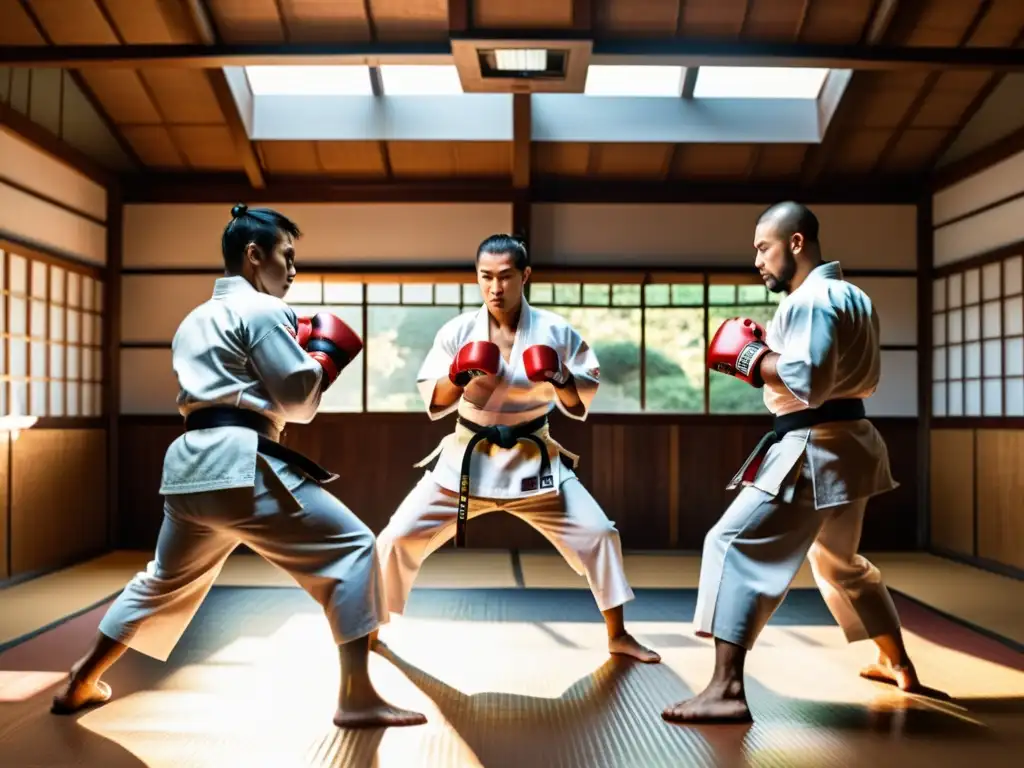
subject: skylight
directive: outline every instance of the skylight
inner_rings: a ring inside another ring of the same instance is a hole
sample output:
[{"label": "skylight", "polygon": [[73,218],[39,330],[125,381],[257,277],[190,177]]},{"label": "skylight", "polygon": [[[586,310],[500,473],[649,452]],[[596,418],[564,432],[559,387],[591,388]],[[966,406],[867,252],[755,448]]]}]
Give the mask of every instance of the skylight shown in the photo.
[{"label": "skylight", "polygon": [[372,88],[369,76],[369,68],[364,65],[345,65],[337,66],[246,66],[246,73],[254,96],[281,95],[310,96],[342,95],[351,96],[372,95]]},{"label": "skylight", "polygon": [[817,99],[829,70],[814,68],[750,67],[721,67],[703,66],[699,69],[693,94],[695,98],[758,98]]},{"label": "skylight", "polygon": [[592,96],[645,97],[652,96],[677,98],[681,96],[684,68],[679,66],[639,65],[589,65],[584,92]]},{"label": "skylight", "polygon": [[428,96],[462,94],[463,90],[457,68],[453,65],[381,65],[380,70],[384,96],[424,95]]}]

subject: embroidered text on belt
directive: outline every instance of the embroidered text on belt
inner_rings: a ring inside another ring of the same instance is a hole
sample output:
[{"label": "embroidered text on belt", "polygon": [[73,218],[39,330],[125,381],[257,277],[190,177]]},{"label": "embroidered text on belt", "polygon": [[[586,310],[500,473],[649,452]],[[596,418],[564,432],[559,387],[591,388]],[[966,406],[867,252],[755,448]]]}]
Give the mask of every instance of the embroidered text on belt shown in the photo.
[{"label": "embroidered text on belt", "polygon": [[462,460],[460,476],[458,511],[456,524],[455,547],[464,547],[470,495],[470,470],[473,451],[482,442],[488,442],[504,449],[514,448],[520,440],[527,440],[535,444],[541,452],[540,488],[546,487],[545,482],[553,486],[551,468],[547,448],[543,440],[535,433],[547,424],[547,415],[525,423],[511,426],[505,425],[495,425],[485,426],[476,424],[460,416],[457,422],[474,433],[467,444]]},{"label": "embroidered text on belt", "polygon": [[278,459],[299,470],[316,482],[321,485],[331,482],[339,477],[300,453],[281,444],[273,439],[276,432],[274,425],[266,416],[253,410],[226,406],[209,406],[192,411],[185,417],[185,431],[190,431],[232,426],[250,429],[258,433],[258,452]]},{"label": "embroidered text on belt", "polygon": [[728,487],[733,487],[742,482],[753,482],[769,449],[788,433],[800,429],[805,429],[832,422],[861,420],[866,417],[863,399],[838,399],[825,402],[817,408],[801,410],[774,418],[773,429],[764,436],[736,474]]}]

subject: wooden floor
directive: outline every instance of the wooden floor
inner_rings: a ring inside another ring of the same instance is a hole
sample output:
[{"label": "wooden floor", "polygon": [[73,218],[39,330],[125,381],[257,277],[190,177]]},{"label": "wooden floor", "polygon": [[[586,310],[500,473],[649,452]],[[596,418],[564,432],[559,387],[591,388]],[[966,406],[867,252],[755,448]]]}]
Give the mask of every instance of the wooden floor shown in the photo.
[{"label": "wooden floor", "polygon": [[[854,674],[871,650],[865,644],[846,645],[835,626],[769,626],[747,664],[755,723],[752,727],[679,728],[660,721],[661,708],[702,688],[714,663],[711,644],[694,636],[687,620],[635,622],[630,629],[662,651],[664,664],[652,666],[608,662],[601,624],[576,621],[456,621],[399,616],[386,631],[393,657],[372,657],[371,674],[388,699],[427,712],[429,724],[417,728],[345,733],[329,725],[337,678],[335,652],[321,615],[303,610],[258,631],[259,600],[249,610],[251,627],[210,628],[232,639],[174,665],[132,661],[145,684],[127,687],[108,705],[72,719],[48,716],[46,703],[67,664],[95,629],[100,604],[146,563],[147,553],[123,552],[1,591],[0,646],[77,612],[81,614],[29,642],[48,644],[38,669],[0,663],[0,766],[15,768],[34,766],[232,766],[521,767],[774,766],[910,766],[1017,765],[1024,750],[1024,664],[1021,655],[948,621],[941,632],[908,632],[908,643],[927,683],[954,698],[950,701],[905,696],[888,687],[861,680]],[[1013,641],[1024,643],[1022,583],[926,555],[871,555],[894,591]],[[555,553],[441,552],[428,560],[417,588],[586,589]],[[687,555],[635,554],[626,557],[633,587],[663,589],[695,588],[699,559]],[[255,556],[235,556],[220,575],[219,586],[292,587],[290,580]],[[807,572],[793,586],[814,586]],[[0,656],[0,661],[26,647],[24,643]]]}]

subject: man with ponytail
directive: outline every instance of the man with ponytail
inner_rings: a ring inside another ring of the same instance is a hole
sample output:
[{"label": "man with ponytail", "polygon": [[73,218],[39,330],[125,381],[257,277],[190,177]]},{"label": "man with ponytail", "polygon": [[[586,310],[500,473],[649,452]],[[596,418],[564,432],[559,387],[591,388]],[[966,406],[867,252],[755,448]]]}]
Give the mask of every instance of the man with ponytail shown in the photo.
[{"label": "man with ponytail", "polygon": [[71,669],[66,687],[53,699],[54,714],[70,714],[111,699],[111,688],[100,678],[129,648],[165,661],[190,623],[231,552],[242,543],[291,575],[323,608],[340,653],[341,687],[334,723],[341,727],[382,727],[425,723],[424,715],[394,707],[379,697],[368,676],[369,637],[388,617],[373,533],[340,501],[321,486],[337,477],[278,441],[286,423],[307,423],[315,417],[322,394],[362,349],[362,341],[343,321],[327,312],[300,319],[283,300],[295,276],[295,242],[301,236],[297,226],[279,212],[236,205],[221,240],[226,275],[216,280],[212,298],[193,310],[180,325],[172,343],[173,366],[179,383],[178,408],[184,419],[184,431],[166,451],[163,470],[164,517],[152,562],[126,586],[103,618],[91,650]]}]

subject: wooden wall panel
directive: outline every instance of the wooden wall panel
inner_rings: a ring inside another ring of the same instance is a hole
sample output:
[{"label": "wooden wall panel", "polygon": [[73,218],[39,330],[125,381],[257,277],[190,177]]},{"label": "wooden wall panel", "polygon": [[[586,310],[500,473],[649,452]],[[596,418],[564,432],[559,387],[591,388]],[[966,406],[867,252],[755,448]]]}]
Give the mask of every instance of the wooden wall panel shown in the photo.
[{"label": "wooden wall panel", "polygon": [[[669,417],[650,419],[597,414],[581,424],[558,415],[552,417],[552,433],[567,449],[580,455],[579,478],[618,526],[624,547],[634,550],[665,549],[701,550],[703,538],[734,496],[724,486],[770,424],[767,419],[754,417]],[[285,442],[342,475],[329,488],[375,531],[379,532],[422,473],[411,465],[429,453],[452,426],[451,418],[432,423],[421,414],[322,414],[311,424],[290,426]],[[117,547],[151,550],[160,524],[162,508],[158,492],[165,449],[182,430],[176,417],[122,415],[120,423],[121,486],[117,527]],[[900,488],[869,503],[863,543],[864,549],[887,550],[914,549],[916,530],[916,419],[879,419],[875,421],[887,443]],[[507,514],[494,514],[475,520],[469,528],[470,545],[475,548],[546,548],[548,543],[526,525]]]},{"label": "wooden wall panel", "polygon": [[11,523],[11,577],[68,565],[83,557],[103,551],[107,542],[106,466],[106,431],[102,429],[28,429],[22,431],[11,447],[10,507]]},{"label": "wooden wall panel", "polygon": [[1005,200],[1021,192],[1024,187],[1024,152],[1020,152],[934,194],[933,198],[934,224],[938,227],[949,222]]},{"label": "wooden wall panel", "polygon": [[969,556],[974,554],[974,431],[969,429],[955,430],[932,430],[930,453],[930,488],[931,510],[930,525],[932,546]]},{"label": "wooden wall panel", "polygon": [[[757,219],[772,201],[759,205],[699,204],[534,204],[531,210],[531,247],[535,264],[557,264],[673,266],[687,265],[712,266],[718,265],[741,266],[753,270],[754,253],[753,240]],[[916,206],[906,205],[822,205],[811,206],[821,225],[820,235],[826,259],[840,260],[845,269],[914,270],[917,265]]]},{"label": "wooden wall panel", "polygon": [[10,510],[9,505],[9,478],[10,434],[0,432],[0,583],[10,576],[9,568],[10,564],[8,532]]},{"label": "wooden wall panel", "polygon": [[[0,127],[0,155],[3,159],[2,176],[10,182],[30,192],[57,202],[69,209],[102,221],[106,220],[107,204],[107,194],[105,188],[26,141],[8,129]],[[59,77],[59,70],[50,70]]]},{"label": "wooden wall panel", "polygon": [[43,249],[95,265],[104,266],[106,259],[106,231],[104,226],[30,193],[0,181],[0,235],[35,245]]},{"label": "wooden wall panel", "polygon": [[[293,219],[304,235],[296,247],[300,269],[311,269],[314,264],[372,265],[377,264],[422,264],[432,268],[447,263],[469,268],[477,245],[490,234],[511,230],[512,205],[507,203],[453,204],[438,203],[410,204],[266,204]],[[231,221],[229,204],[138,204],[124,207],[124,267],[131,269],[176,268],[221,268],[223,264],[219,246],[224,228]],[[183,241],[182,232],[188,232],[188,242]]]},{"label": "wooden wall panel", "polygon": [[1024,570],[1024,505],[1021,500],[1024,495],[1024,430],[978,430],[977,435],[977,553],[979,557]]}]

